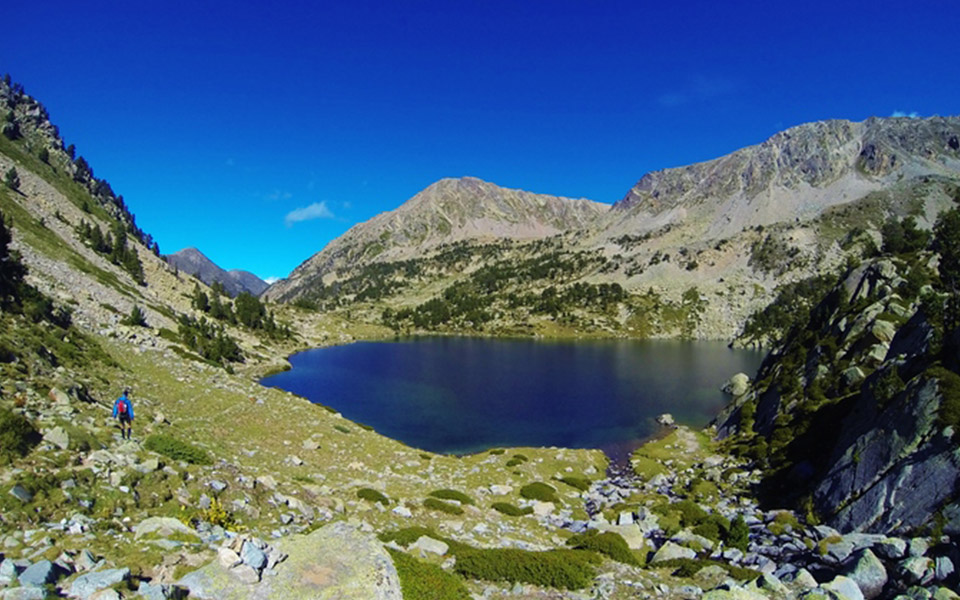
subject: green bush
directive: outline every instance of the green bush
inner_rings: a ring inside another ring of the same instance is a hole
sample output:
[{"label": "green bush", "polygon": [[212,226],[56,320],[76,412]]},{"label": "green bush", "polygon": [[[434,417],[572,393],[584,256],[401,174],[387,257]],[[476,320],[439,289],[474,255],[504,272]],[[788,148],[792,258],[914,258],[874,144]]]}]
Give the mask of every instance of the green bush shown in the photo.
[{"label": "green bush", "polygon": [[212,464],[212,460],[205,451],[192,445],[167,435],[161,434],[149,435],[143,446],[148,450],[164,455],[174,460],[187,462],[192,464],[205,465]]},{"label": "green bush", "polygon": [[528,515],[533,513],[533,507],[528,507],[520,508],[512,504],[504,502],[498,502],[491,505],[491,508],[509,516],[521,516]]},{"label": "green bush", "polygon": [[641,566],[640,562],[633,553],[622,536],[614,532],[598,533],[595,529],[582,534],[575,535],[567,540],[567,545],[575,549],[586,550],[600,553],[616,561],[633,566]]},{"label": "green bush", "polygon": [[402,595],[405,600],[469,600],[471,596],[461,580],[456,576],[443,570],[439,566],[419,560],[405,553],[392,548],[387,548],[392,558],[400,580]]},{"label": "green bush", "polygon": [[30,421],[20,414],[5,408],[0,408],[0,464],[16,458],[26,455],[32,447],[40,441],[41,437]]},{"label": "green bush", "polygon": [[682,577],[687,578],[692,577],[703,568],[710,566],[718,566],[724,569],[733,578],[742,581],[749,581],[758,578],[761,574],[757,571],[746,568],[734,566],[724,562],[705,559],[678,558],[658,562],[653,566],[657,568],[666,568],[673,569],[672,574],[677,577]]},{"label": "green bush", "polygon": [[554,550],[543,552],[533,552],[516,549],[475,549],[458,553],[455,568],[456,572],[470,579],[527,583],[546,587],[570,589],[582,589],[591,584],[595,575],[593,566],[599,562],[599,556],[593,553],[577,550]]},{"label": "green bush", "polygon": [[726,540],[726,544],[731,547],[736,548],[744,552],[748,550],[749,536],[749,529],[742,515],[738,514],[732,522]]},{"label": "green bush", "polygon": [[399,530],[384,532],[377,537],[382,541],[387,542],[393,541],[401,546],[406,547],[415,542],[422,536],[426,536],[443,542],[447,544],[449,549],[449,554],[456,555],[461,552],[470,551],[474,549],[470,546],[449,538],[442,537],[429,528],[418,526],[413,527],[405,528]]},{"label": "green bush", "polygon": [[431,497],[426,499],[423,504],[425,508],[436,510],[454,515],[460,515],[464,512],[461,507],[451,503],[445,502],[436,498]]},{"label": "green bush", "polygon": [[489,454],[494,455],[501,455],[505,453],[505,449],[501,448],[496,448],[489,450]]},{"label": "green bush", "polygon": [[695,526],[691,532],[706,538],[714,542],[718,542],[727,538],[730,528],[730,521],[720,515],[714,514],[708,514],[701,523]]},{"label": "green bush", "polygon": [[689,527],[694,526],[702,522],[708,515],[704,509],[695,502],[688,499],[686,499],[672,505],[672,508],[680,512],[682,519],[683,525]]},{"label": "green bush", "polygon": [[454,500],[466,505],[471,505],[475,503],[472,498],[466,494],[452,489],[439,489],[441,490],[436,490],[430,493],[429,496],[436,498],[447,500]]},{"label": "green bush", "polygon": [[389,504],[390,502],[389,498],[381,492],[371,488],[362,488],[357,491],[357,497],[364,500],[375,503],[379,503],[385,506]]},{"label": "green bush", "polygon": [[941,366],[937,366],[927,370],[926,375],[937,379],[938,388],[943,398],[937,414],[938,422],[941,428],[954,427],[954,439],[958,439],[957,433],[960,428],[960,376],[953,372]]},{"label": "green bush", "polygon": [[557,480],[580,491],[587,491],[591,485],[591,481],[588,479],[580,477],[568,476],[562,477],[557,479]]},{"label": "green bush", "polygon": [[541,482],[536,482],[523,486],[520,491],[520,495],[524,498],[532,500],[537,500],[547,502],[559,503],[559,499],[556,495],[556,489],[548,484]]}]

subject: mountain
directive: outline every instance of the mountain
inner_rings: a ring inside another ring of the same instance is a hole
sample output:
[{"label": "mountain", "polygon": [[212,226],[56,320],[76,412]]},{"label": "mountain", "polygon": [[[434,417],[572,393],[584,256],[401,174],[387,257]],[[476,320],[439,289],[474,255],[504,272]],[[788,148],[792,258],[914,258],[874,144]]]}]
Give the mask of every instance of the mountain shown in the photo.
[{"label": "mountain", "polygon": [[485,241],[541,239],[569,231],[577,231],[593,222],[609,206],[588,200],[557,197],[504,188],[475,178],[466,177],[458,179],[443,179],[431,185],[394,210],[352,227],[343,235],[296,268],[287,278],[272,285],[265,296],[272,299],[293,299],[337,274],[338,270],[372,262],[400,261],[419,256],[441,245],[465,241],[480,243]]},{"label": "mountain", "polygon": [[164,257],[167,262],[185,273],[199,277],[204,283],[211,285],[216,282],[222,283],[226,291],[231,297],[235,297],[240,293],[245,291],[258,297],[269,285],[251,272],[240,270],[233,270],[227,271],[222,269],[197,249],[190,247]]},{"label": "mountain", "polygon": [[626,337],[689,337],[730,339],[740,332],[749,315],[770,303],[779,287],[839,269],[875,246],[885,220],[912,215],[928,229],[938,213],[952,204],[953,191],[960,182],[960,117],[926,119],[874,118],[858,123],[837,120],[804,124],[776,134],[764,142],[711,161],[648,173],[614,206],[508,190],[471,178],[439,181],[397,208],[353,227],[266,291],[264,297],[332,310],[345,308],[355,315],[403,330],[472,331],[551,334],[589,332]]},{"label": "mountain", "polygon": [[[446,180],[434,199],[365,240],[362,226],[345,252],[310,276],[329,278],[297,292],[296,306],[222,297],[165,262],[120,195],[61,139],[42,105],[6,78],[0,82],[0,174],[0,536],[3,540],[0,586],[6,598],[67,597],[235,597],[467,598],[478,597],[631,598],[648,591],[669,597],[758,598],[956,597],[960,559],[957,428],[960,424],[959,323],[960,213],[953,212],[953,235],[929,241],[925,231],[938,207],[960,196],[960,187],[950,170],[902,177],[808,220],[757,225],[719,240],[674,241],[687,225],[680,218],[651,230],[604,237],[609,211],[590,203],[508,191],[474,180]],[[619,336],[700,335],[726,314],[749,341],[764,340],[773,347],[756,378],[735,377],[737,397],[717,423],[723,442],[681,426],[635,451],[627,465],[613,466],[599,450],[552,448],[494,449],[465,457],[439,455],[409,447],[292,394],[257,383],[301,348],[393,337],[401,329]],[[130,387],[136,413],[132,440],[122,440],[109,416],[115,397]],[[932,164],[948,164],[955,149],[947,137],[946,149],[930,145]],[[364,243],[386,232],[381,250],[367,257]]]}]

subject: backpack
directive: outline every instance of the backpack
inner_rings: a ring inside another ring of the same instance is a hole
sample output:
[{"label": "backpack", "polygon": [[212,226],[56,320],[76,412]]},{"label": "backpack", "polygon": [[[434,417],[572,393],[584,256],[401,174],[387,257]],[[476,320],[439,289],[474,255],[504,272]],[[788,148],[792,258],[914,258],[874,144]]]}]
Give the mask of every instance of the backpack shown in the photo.
[{"label": "backpack", "polygon": [[127,405],[126,401],[122,400],[118,400],[118,414],[122,415],[127,413]]}]

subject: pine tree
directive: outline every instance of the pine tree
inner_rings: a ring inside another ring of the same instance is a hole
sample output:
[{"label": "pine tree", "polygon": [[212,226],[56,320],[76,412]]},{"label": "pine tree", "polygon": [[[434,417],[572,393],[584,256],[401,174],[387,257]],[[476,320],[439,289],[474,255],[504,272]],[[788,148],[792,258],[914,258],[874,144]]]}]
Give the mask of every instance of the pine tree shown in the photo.
[{"label": "pine tree", "polygon": [[20,180],[17,172],[15,168],[11,167],[5,174],[4,181],[5,185],[10,189],[15,191],[19,190],[20,184]]},{"label": "pine tree", "polygon": [[134,304],[129,315],[121,322],[125,325],[132,326],[139,326],[143,327],[147,326],[145,315],[143,311],[138,305]]}]

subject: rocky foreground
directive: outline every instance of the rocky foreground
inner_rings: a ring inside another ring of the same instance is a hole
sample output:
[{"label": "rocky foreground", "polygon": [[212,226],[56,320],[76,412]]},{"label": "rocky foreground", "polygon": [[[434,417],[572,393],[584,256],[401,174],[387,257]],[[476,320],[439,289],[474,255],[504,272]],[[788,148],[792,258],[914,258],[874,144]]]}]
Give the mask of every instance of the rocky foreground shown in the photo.
[{"label": "rocky foreground", "polygon": [[[279,509],[277,528],[245,532],[235,524],[152,516],[135,520],[118,511],[112,518],[91,518],[80,513],[7,534],[2,541],[5,556],[0,563],[0,599],[20,599],[56,596],[102,600],[114,598],[402,598],[404,587],[390,552],[401,551],[448,573],[460,573],[458,562],[469,560],[465,547],[516,549],[536,555],[582,536],[616,534],[631,552],[615,559],[608,555],[593,569],[589,582],[579,589],[553,589],[522,581],[466,580],[466,589],[472,598],[705,598],[827,598],[856,600],[862,598],[956,598],[960,550],[952,537],[960,534],[960,519],[945,519],[941,531],[910,537],[838,532],[787,510],[762,510],[749,492],[761,474],[718,450],[707,435],[683,427],[667,429],[663,438],[639,448],[628,466],[617,468],[578,491],[554,478],[549,490],[566,492],[552,500],[520,497],[516,502],[520,516],[508,516],[473,503],[473,499],[443,501],[456,509],[438,518],[410,500],[337,503],[320,511],[279,491],[269,475],[254,481],[243,475],[202,480],[196,504],[211,517],[234,489],[265,492],[258,504]],[[136,496],[138,492],[124,484],[131,472],[177,471],[179,466],[132,443],[118,443],[111,449],[92,452],[86,457],[93,473],[120,494]],[[149,548],[157,563],[148,568],[126,564],[114,548],[124,543]],[[471,490],[471,495],[508,499],[512,491],[506,482]],[[32,503],[28,489],[14,485],[6,501]],[[50,430],[45,438],[50,446],[63,442],[61,431]],[[59,486],[67,496],[77,483],[66,479]],[[486,463],[500,462],[504,455],[484,453]],[[105,535],[116,538],[113,549],[99,543]]]}]

